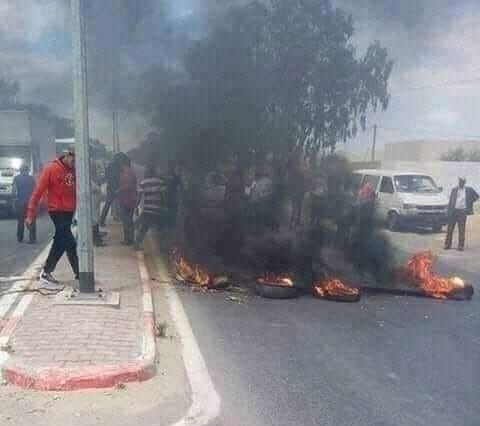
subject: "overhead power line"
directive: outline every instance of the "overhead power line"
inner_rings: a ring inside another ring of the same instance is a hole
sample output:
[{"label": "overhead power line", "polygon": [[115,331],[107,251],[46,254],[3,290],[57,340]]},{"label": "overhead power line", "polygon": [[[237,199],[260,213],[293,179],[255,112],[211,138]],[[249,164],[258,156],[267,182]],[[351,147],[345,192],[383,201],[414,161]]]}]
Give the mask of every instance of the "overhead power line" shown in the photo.
[{"label": "overhead power line", "polygon": [[476,78],[468,79],[446,82],[434,85],[429,85],[413,87],[402,88],[397,90],[394,90],[390,93],[393,95],[400,94],[408,92],[426,90],[441,88],[446,88],[455,86],[461,84],[467,84],[475,82],[480,82],[480,77]]}]

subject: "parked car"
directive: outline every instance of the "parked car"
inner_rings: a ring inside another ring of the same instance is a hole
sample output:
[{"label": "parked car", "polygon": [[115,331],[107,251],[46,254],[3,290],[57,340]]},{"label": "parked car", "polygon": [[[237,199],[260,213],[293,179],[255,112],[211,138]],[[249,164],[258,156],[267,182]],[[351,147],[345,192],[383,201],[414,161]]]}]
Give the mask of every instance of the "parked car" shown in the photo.
[{"label": "parked car", "polygon": [[353,172],[355,181],[359,188],[369,183],[375,190],[375,215],[377,219],[386,224],[389,229],[395,231],[400,229],[404,226],[431,227],[434,232],[440,232],[442,228],[447,222],[448,199],[442,188],[437,186],[433,178],[426,174],[414,172],[403,172],[376,169],[358,170]]}]

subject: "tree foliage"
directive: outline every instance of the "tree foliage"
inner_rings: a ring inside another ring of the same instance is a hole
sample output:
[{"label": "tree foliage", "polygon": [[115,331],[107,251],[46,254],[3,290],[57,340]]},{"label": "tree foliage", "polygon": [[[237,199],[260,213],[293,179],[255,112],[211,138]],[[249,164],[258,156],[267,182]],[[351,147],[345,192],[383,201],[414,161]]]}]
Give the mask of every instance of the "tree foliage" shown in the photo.
[{"label": "tree foliage", "polygon": [[298,149],[314,157],[320,150],[334,151],[337,144],[355,136],[360,129],[365,129],[369,111],[387,108],[389,99],[388,84],[393,65],[385,48],[377,41],[371,44],[363,55],[358,54],[352,40],[354,29],[352,17],[341,10],[333,7],[330,0],[272,0],[268,3],[255,1],[243,7],[232,9],[210,34],[192,47],[185,59],[186,77],[175,81],[162,79],[152,92],[157,96],[147,104],[155,124],[177,146],[179,156],[189,154],[205,167],[219,159],[235,153],[243,154],[253,151],[272,151],[283,155]]},{"label": "tree foliage", "polygon": [[445,153],[441,157],[441,161],[458,162],[480,162],[480,149],[474,149],[470,151],[465,150],[462,146],[457,148],[454,148]]}]

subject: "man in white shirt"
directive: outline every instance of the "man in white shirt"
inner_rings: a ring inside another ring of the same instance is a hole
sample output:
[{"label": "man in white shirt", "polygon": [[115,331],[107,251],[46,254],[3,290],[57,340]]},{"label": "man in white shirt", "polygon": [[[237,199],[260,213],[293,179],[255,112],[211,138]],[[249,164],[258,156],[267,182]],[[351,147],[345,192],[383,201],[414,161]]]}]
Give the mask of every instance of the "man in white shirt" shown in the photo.
[{"label": "man in white shirt", "polygon": [[473,188],[466,186],[466,177],[460,177],[458,186],[453,189],[451,193],[448,209],[448,221],[449,219],[447,234],[444,248],[447,250],[451,248],[454,228],[458,224],[458,250],[463,252],[464,248],[467,216],[473,214],[473,205],[479,198],[479,196]]}]

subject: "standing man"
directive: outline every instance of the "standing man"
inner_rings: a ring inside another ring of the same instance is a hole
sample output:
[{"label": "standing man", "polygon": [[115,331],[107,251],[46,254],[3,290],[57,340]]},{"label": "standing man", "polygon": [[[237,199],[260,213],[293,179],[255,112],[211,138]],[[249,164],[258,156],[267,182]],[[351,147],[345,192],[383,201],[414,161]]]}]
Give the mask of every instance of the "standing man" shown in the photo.
[{"label": "standing man", "polygon": [[71,227],[76,205],[75,162],[75,154],[73,149],[69,149],[60,157],[45,167],[33,192],[28,206],[26,224],[31,227],[35,219],[39,201],[47,191],[47,201],[48,211],[55,228],[55,232],[51,248],[45,264],[40,276],[40,281],[46,284],[59,284],[51,275],[62,255],[66,252],[76,280],[78,279],[79,269],[79,262],[76,245],[76,241],[72,233]]},{"label": "standing man", "polygon": [[92,158],[90,161],[90,168],[91,174],[90,178],[91,198],[92,222],[93,228],[93,242],[96,247],[104,246],[104,244],[100,230],[101,202],[101,197],[102,193],[101,188],[101,180],[98,171],[97,164]]},{"label": "standing man", "polygon": [[453,189],[451,193],[448,209],[448,229],[444,249],[447,250],[451,248],[454,228],[458,224],[458,250],[463,252],[464,248],[466,227],[467,216],[473,214],[473,205],[479,198],[479,196],[473,188],[466,186],[466,178],[460,176],[458,186]]},{"label": "standing man", "polygon": [[105,172],[106,184],[107,184],[106,191],[106,200],[101,213],[100,222],[100,226],[104,227],[106,222],[107,217],[110,209],[113,203],[116,199],[118,195],[119,187],[120,174],[122,169],[122,164],[129,158],[123,153],[115,154],[112,160],[108,165]]},{"label": "standing man", "polygon": [[[15,176],[13,181],[13,185],[16,197],[16,202],[15,207],[17,218],[17,242],[23,242],[24,238],[24,228],[28,204],[30,198],[35,186],[35,179],[29,173],[29,169],[28,165],[24,163],[21,167],[19,175]],[[29,227],[29,244],[36,244],[36,221],[34,220]]]},{"label": "standing man", "polygon": [[135,246],[136,250],[141,250],[144,239],[149,229],[154,226],[161,229],[168,224],[167,207],[168,184],[167,179],[161,177],[156,165],[153,163],[149,164],[145,172],[145,178],[140,182],[139,189],[141,198],[139,201],[143,201],[143,209],[140,221],[140,226],[136,240]]},{"label": "standing man", "polygon": [[118,199],[121,214],[120,214],[123,225],[124,235],[123,245],[134,245],[134,236],[135,232],[133,218],[134,212],[137,205],[137,179],[132,167],[131,166],[131,160],[127,156],[122,162],[122,165],[119,182]]}]

